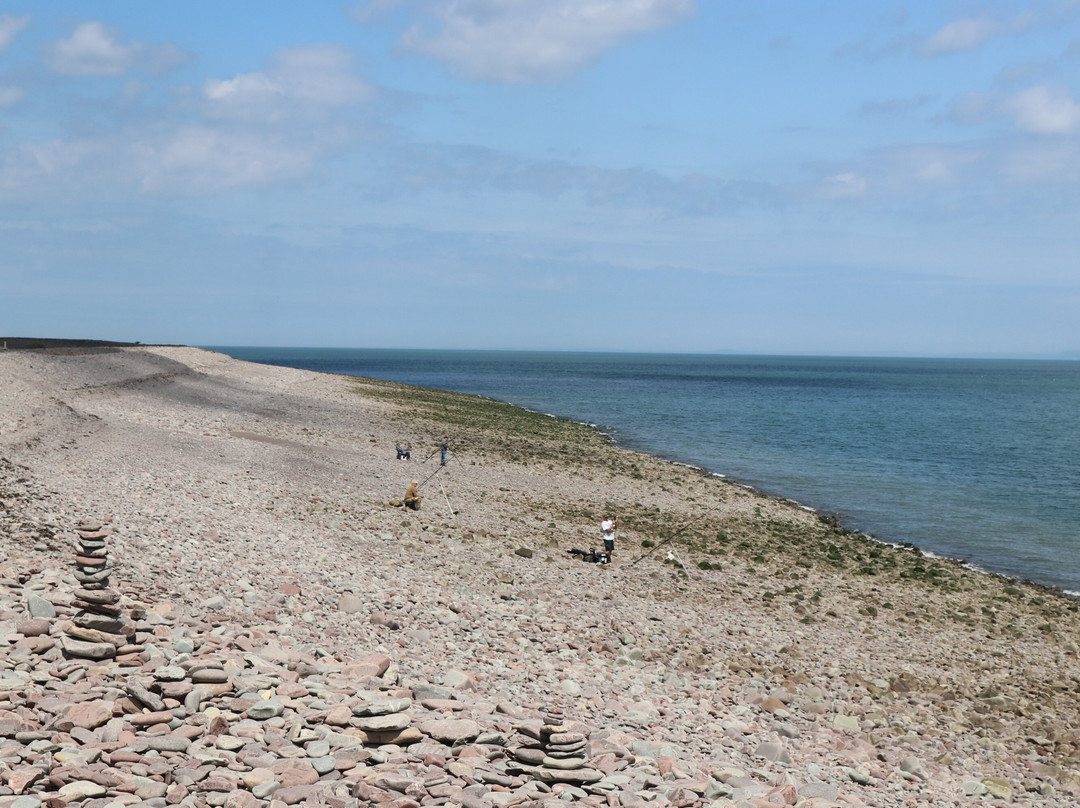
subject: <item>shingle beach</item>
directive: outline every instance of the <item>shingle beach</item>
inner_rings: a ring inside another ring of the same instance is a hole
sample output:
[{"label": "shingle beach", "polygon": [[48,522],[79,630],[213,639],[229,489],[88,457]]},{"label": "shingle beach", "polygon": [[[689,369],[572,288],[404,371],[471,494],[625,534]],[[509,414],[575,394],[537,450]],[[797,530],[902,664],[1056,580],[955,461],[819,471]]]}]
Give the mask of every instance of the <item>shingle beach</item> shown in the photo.
[{"label": "shingle beach", "polygon": [[[1074,806],[1080,803],[1080,616],[1075,602],[1056,593],[850,534],[823,516],[681,465],[621,449],[588,427],[477,398],[377,381],[250,364],[192,347],[0,350],[0,808],[87,806],[464,806],[757,806]],[[620,518],[613,564],[582,563],[567,550],[600,548],[599,522],[607,512]],[[399,506],[411,480],[420,481],[421,511]],[[450,437],[448,463],[438,465],[441,436]],[[412,461],[395,459],[396,443],[411,445]]]}]

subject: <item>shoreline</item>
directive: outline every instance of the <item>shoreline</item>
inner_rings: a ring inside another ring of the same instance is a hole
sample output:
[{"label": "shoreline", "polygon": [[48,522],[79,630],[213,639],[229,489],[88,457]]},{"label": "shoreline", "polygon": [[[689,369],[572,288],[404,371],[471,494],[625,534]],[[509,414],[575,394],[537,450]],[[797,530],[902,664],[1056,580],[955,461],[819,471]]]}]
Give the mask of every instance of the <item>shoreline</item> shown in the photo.
[{"label": "shoreline", "polygon": [[[800,505],[837,518],[848,529],[888,544],[914,544],[930,554],[972,564],[980,569],[1010,580],[1020,580],[1061,591],[1066,597],[1076,597],[1080,584],[1067,555],[1068,542],[1050,546],[1037,558],[1026,558],[1023,548],[1028,541],[1038,547],[1040,534],[1013,536],[1003,512],[994,511],[994,503],[976,503],[984,517],[978,526],[972,526],[971,519],[960,519],[965,501],[954,502],[950,493],[940,498],[952,504],[939,509],[943,519],[931,521],[911,517],[919,511],[912,496],[876,498],[870,480],[861,488],[833,486],[833,491],[857,492],[862,495],[858,502],[846,502],[844,496],[831,495],[814,482],[817,474],[807,474],[805,480],[794,479],[794,488],[801,490],[808,498],[802,499],[788,491],[792,486],[774,486],[765,481],[749,482],[740,475],[732,475],[719,460],[715,465],[685,460],[679,453],[666,450],[663,446],[649,448],[650,441],[639,439],[624,442],[621,428],[605,423],[590,423],[621,447],[646,453],[674,463],[683,463],[707,470],[716,469],[728,479],[737,481],[766,496],[794,501]],[[580,418],[556,415],[546,407],[529,407],[515,403],[516,394],[499,399],[531,411],[579,422],[595,422],[594,418]],[[1048,535],[1069,536],[1069,528],[1055,523],[1044,525]],[[347,375],[352,372],[339,360],[335,371]],[[873,513],[862,513],[860,503],[870,503]],[[686,452],[694,453],[692,447],[677,443]],[[997,543],[986,541],[987,536],[1001,537]],[[754,469],[742,469],[752,478]],[[948,488],[948,480],[937,484]],[[825,474],[825,483],[833,478]],[[716,459],[714,451],[707,456]],[[933,492],[922,492],[929,498]],[[303,358],[294,358],[302,365]]]},{"label": "shoreline", "polygon": [[[143,347],[86,354],[0,355],[0,517],[6,560],[0,564],[0,652],[63,694],[76,687],[47,673],[69,664],[40,650],[60,629],[57,621],[40,643],[17,632],[29,593],[47,597],[62,614],[73,603],[69,537],[80,519],[108,519],[124,609],[172,621],[155,625],[138,617],[141,674],[148,682],[174,641],[216,660],[235,643],[325,667],[333,688],[314,688],[326,708],[351,707],[365,688],[413,698],[418,722],[463,717],[510,739],[516,725],[558,707],[590,736],[590,764],[613,767],[602,789],[575,797],[603,808],[602,792],[694,808],[727,808],[782,792],[805,808],[846,805],[898,808],[984,804],[1072,805],[1080,798],[1080,710],[1076,702],[1080,607],[1028,584],[1015,584],[839,529],[828,518],[697,469],[614,445],[595,429],[488,399],[381,381],[254,364],[200,349]],[[332,790],[392,768],[423,784],[437,775],[468,788],[462,748],[496,766],[508,792],[473,784],[489,808],[512,808],[546,800],[509,766],[507,746],[437,746],[423,738],[384,747],[384,762],[341,760],[339,774],[310,788]],[[599,519],[609,508],[621,518],[616,557],[607,567],[572,560],[567,549],[598,541]],[[448,466],[394,460],[394,441],[411,439],[417,458],[444,433],[456,436]],[[211,718],[194,709],[177,719],[196,751],[215,747]],[[291,724],[322,738],[326,713],[280,695]],[[420,512],[391,507],[410,481],[432,474]],[[250,728],[239,691],[212,703],[232,719],[213,726]],[[352,659],[385,656],[390,664],[372,679],[347,679]],[[122,672],[103,665],[84,674],[101,700]],[[685,570],[656,552],[635,566],[631,560],[672,538]],[[420,694],[437,685],[448,698],[426,706]],[[238,687],[251,660],[229,662]],[[218,757],[243,739],[226,739]]]},{"label": "shoreline", "polygon": [[[1049,594],[1080,603],[1080,591],[1073,590],[1023,577],[993,570],[964,558],[945,555],[911,542],[904,542],[881,537],[847,524],[842,514],[820,509],[803,503],[786,495],[753,485],[733,476],[669,456],[623,445],[613,434],[602,429],[598,424],[577,420],[491,397],[475,396],[498,402],[535,414],[588,427],[605,437],[615,447],[655,458],[661,461],[708,475],[726,483],[740,487],[757,496],[782,502],[821,518],[832,521],[851,535],[898,550],[916,550],[927,558],[952,563],[975,574],[990,576],[1011,583],[1018,583],[1037,588]],[[369,378],[379,381],[391,381],[374,377],[352,376],[356,378]],[[425,388],[451,393],[457,392],[438,388]],[[344,373],[331,375],[353,376]]]}]

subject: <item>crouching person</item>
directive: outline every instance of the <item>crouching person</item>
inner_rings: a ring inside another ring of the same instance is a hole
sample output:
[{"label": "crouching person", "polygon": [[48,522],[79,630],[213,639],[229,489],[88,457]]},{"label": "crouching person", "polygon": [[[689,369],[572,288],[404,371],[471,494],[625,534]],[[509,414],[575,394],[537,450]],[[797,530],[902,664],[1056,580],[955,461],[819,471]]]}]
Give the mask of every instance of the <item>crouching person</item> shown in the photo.
[{"label": "crouching person", "polygon": [[418,482],[413,480],[407,489],[404,499],[404,504],[406,508],[418,511],[421,509],[421,501],[424,496],[418,493]]}]

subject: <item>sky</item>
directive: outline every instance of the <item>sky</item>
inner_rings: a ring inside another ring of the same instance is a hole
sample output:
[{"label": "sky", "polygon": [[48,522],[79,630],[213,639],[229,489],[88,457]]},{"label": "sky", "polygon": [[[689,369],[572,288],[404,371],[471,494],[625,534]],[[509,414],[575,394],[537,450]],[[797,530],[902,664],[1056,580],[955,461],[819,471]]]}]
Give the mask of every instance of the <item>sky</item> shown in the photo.
[{"label": "sky", "polygon": [[381,0],[292,2],[0,2],[0,335],[183,344],[945,356],[1058,354],[1080,351],[1080,0],[891,3],[697,0]]}]

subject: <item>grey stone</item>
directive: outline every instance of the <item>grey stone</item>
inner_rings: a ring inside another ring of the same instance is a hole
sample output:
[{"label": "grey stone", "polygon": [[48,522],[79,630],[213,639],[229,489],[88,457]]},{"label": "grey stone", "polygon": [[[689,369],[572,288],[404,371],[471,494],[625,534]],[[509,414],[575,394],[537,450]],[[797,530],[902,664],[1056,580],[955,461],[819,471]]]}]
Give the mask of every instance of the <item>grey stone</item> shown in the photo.
[{"label": "grey stone", "polygon": [[327,774],[335,769],[337,764],[336,758],[329,755],[324,756],[311,759],[310,762],[313,767],[320,776]]},{"label": "grey stone", "polygon": [[412,700],[407,698],[391,699],[365,702],[361,702],[352,707],[352,712],[354,716],[368,716],[385,715],[402,712],[408,709],[412,706]]},{"label": "grey stone", "polygon": [[800,799],[823,799],[832,802],[837,800],[839,790],[837,786],[822,782],[812,782],[804,785],[798,789],[798,795]]},{"label": "grey stone", "polygon": [[565,783],[588,784],[597,782],[604,777],[598,770],[585,768],[574,770],[568,770],[552,769],[548,767],[540,767],[533,770],[534,775],[543,782],[550,783]]},{"label": "grey stone", "polygon": [[158,668],[153,671],[153,676],[157,681],[164,682],[172,682],[183,681],[186,677],[186,673],[184,669],[177,666],[164,666]]},{"label": "grey stone", "polygon": [[65,636],[62,640],[63,650],[68,656],[96,660],[112,659],[116,654],[116,646],[110,643],[96,643],[77,640]]},{"label": "grey stone", "polygon": [[119,635],[124,634],[128,624],[123,619],[107,615],[82,610],[71,619],[74,624],[81,627],[110,634]]},{"label": "grey stone", "polygon": [[731,796],[734,792],[734,788],[727,784],[711,779],[706,783],[704,795],[706,799],[714,800],[722,797],[727,798]]},{"label": "grey stone", "polygon": [[338,610],[346,614],[354,614],[362,611],[365,607],[365,601],[356,595],[348,594],[344,594],[339,601]]},{"label": "grey stone", "polygon": [[130,746],[131,750],[139,754],[150,750],[176,752],[186,752],[192,743],[189,739],[176,735],[159,735],[157,736],[141,736],[136,738]]},{"label": "grey stone", "polygon": [[9,804],[8,808],[39,808],[42,804],[41,800],[35,796],[25,795],[17,798]]},{"label": "grey stone", "polygon": [[269,700],[262,700],[248,708],[246,712],[248,717],[255,720],[262,721],[270,719],[281,715],[284,711],[284,706],[281,702],[271,699]]},{"label": "grey stone", "polygon": [[57,614],[55,608],[52,603],[37,595],[32,594],[27,597],[27,609],[30,617],[50,619],[55,618]]},{"label": "grey stone", "polygon": [[74,574],[75,579],[84,585],[93,584],[101,584],[108,581],[111,571],[111,567],[107,567],[97,572],[91,573],[87,573],[76,567]]},{"label": "grey stone", "polygon": [[913,756],[908,756],[903,759],[899,767],[901,771],[909,774],[921,780],[928,780],[928,774],[922,762]]},{"label": "grey stone", "polygon": [[209,688],[203,687],[194,687],[184,698],[184,707],[190,713],[195,713],[200,711],[203,703],[210,700],[213,696],[213,692]]},{"label": "grey stone", "polygon": [[411,689],[413,694],[413,699],[421,701],[431,699],[452,699],[454,694],[452,690],[448,688],[424,682],[418,682],[411,685]]},{"label": "grey stone", "polygon": [[584,767],[586,760],[584,757],[558,758],[547,755],[542,759],[542,765],[548,768],[563,770],[574,770]]},{"label": "grey stone", "polygon": [[270,782],[254,786],[251,790],[254,797],[261,799],[266,799],[268,798],[281,788],[281,784],[275,780]]},{"label": "grey stone", "polygon": [[398,731],[408,728],[412,722],[412,714],[408,711],[380,715],[356,717],[349,723],[362,730],[372,732]]},{"label": "grey stone", "polygon": [[205,668],[192,672],[191,678],[194,683],[201,684],[218,684],[227,682],[229,678],[227,673],[223,669],[211,668]]},{"label": "grey stone", "polygon": [[844,771],[851,780],[861,785],[869,785],[871,782],[871,777],[869,773],[864,770],[849,768],[845,768]]},{"label": "grey stone", "polygon": [[781,744],[769,742],[762,742],[755,751],[755,754],[770,761],[786,764],[790,764],[791,760],[787,751]]},{"label": "grey stone", "polygon": [[158,696],[151,692],[136,679],[132,678],[127,681],[125,685],[126,692],[134,699],[154,712],[165,711],[165,706],[164,701]]}]

